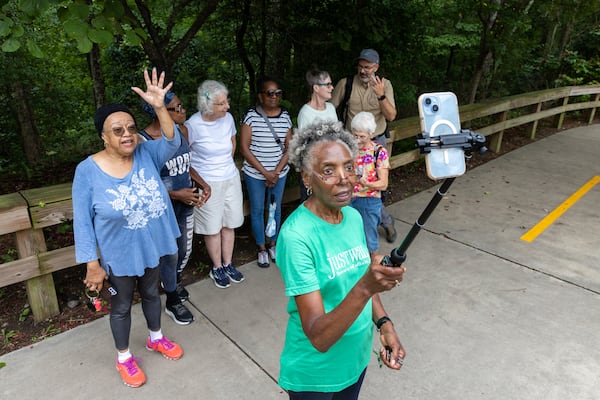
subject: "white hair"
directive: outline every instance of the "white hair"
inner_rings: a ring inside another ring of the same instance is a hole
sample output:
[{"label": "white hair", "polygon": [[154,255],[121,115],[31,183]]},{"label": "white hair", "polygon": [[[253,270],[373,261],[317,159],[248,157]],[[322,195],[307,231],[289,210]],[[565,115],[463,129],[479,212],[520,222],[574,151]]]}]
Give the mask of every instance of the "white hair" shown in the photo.
[{"label": "white hair", "polygon": [[372,113],[363,111],[364,112],[360,112],[353,117],[351,124],[351,129],[356,131],[367,132],[371,135],[375,132],[376,126],[375,118]]},{"label": "white hair", "polygon": [[213,107],[215,98],[221,94],[228,95],[228,90],[225,85],[220,82],[212,80],[205,80],[198,88],[197,96],[198,104],[198,110],[203,114],[208,115],[213,113]]}]

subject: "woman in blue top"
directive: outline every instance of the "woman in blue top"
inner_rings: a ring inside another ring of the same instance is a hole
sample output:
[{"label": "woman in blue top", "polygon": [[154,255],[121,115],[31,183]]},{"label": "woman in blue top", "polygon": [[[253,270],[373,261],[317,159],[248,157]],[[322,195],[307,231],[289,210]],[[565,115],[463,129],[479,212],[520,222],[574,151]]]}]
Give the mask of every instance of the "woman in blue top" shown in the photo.
[{"label": "woman in blue top", "polygon": [[[169,194],[181,235],[177,240],[178,253],[162,256],[159,265],[161,284],[165,292],[166,298],[165,311],[177,324],[186,325],[193,322],[194,318],[191,312],[182,302],[189,300],[189,292],[181,285],[181,275],[191,255],[193,242],[193,208],[202,206],[210,196],[210,187],[190,165],[191,159],[190,151],[187,139],[187,128],[183,125],[186,119],[185,108],[174,92],[170,91],[165,96],[164,102],[173,120],[177,125],[182,135],[181,145],[176,152],[165,164],[161,170],[161,178]],[[147,127],[139,132],[144,140],[159,140],[163,138],[159,119],[152,106],[143,101],[142,106],[144,110],[153,120]]]},{"label": "woman in blue top", "polygon": [[339,122],[321,122],[296,132],[290,143],[289,160],[300,171],[307,190],[313,194],[289,216],[282,227],[277,247],[277,260],[289,299],[287,310],[289,315],[284,348],[281,355],[279,385],[287,391],[290,399],[316,400],[357,399],[370,357],[374,322],[380,333],[381,357],[387,367],[398,370],[406,353],[377,293],[394,288],[402,279],[405,268],[381,266],[381,256],[370,256],[366,243],[362,220],[358,211],[349,206],[356,177],[354,166],[357,146],[349,132],[345,131]]},{"label": "woman in blue top", "polygon": [[146,349],[159,352],[169,359],[179,359],[183,354],[181,347],[163,336],[160,323],[161,303],[158,287],[160,257],[177,252],[176,239],[180,234],[167,191],[161,180],[159,171],[180,145],[181,137],[166,108],[163,100],[172,83],[164,87],[164,72],[160,75],[153,69],[151,78],[145,70],[146,93],[137,87],[131,88],[144,100],[153,106],[160,121],[165,140],[149,141],[138,144],[138,131],[132,113],[123,104],[109,104],[99,108],[94,115],[95,126],[104,144],[104,149],[81,162],[76,169],[72,190],[76,261],[88,264],[84,282],[90,291],[100,291],[106,278],[117,293],[112,293],[110,317],[111,330],[118,353],[116,366],[125,384],[132,387],[141,386],[147,379],[129,350],[129,338],[131,323],[131,307],[136,284],[141,296],[142,308],[149,331]]}]

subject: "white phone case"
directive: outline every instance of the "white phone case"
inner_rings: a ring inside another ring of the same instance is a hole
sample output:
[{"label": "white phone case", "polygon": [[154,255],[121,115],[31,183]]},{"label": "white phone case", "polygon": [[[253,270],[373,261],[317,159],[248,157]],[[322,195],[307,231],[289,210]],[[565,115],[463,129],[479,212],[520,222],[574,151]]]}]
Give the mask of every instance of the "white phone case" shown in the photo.
[{"label": "white phone case", "polygon": [[[436,92],[434,93],[425,93],[419,96],[418,104],[421,126],[422,131],[426,138],[432,138],[443,135],[457,134],[461,131],[457,98],[453,92]],[[453,148],[439,149],[433,148],[430,153],[426,154],[426,166],[428,176],[432,179],[441,179],[463,175],[466,169],[464,153],[463,149],[459,148]]]}]

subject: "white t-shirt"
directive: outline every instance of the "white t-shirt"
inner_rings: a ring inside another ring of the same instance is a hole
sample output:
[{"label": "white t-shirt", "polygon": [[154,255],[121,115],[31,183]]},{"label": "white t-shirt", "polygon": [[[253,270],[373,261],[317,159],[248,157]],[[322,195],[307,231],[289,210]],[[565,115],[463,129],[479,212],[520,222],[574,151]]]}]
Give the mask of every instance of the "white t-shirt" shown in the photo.
[{"label": "white t-shirt", "polygon": [[326,106],[325,110],[317,110],[311,107],[307,104],[303,105],[299,112],[297,120],[298,128],[302,129],[308,125],[316,123],[320,120],[321,121],[338,121],[338,120],[335,108],[332,103],[326,102]]},{"label": "white t-shirt", "polygon": [[205,181],[224,181],[233,178],[239,173],[233,159],[232,152],[233,148],[232,137],[236,135],[235,121],[229,112],[222,118],[220,118],[215,121],[205,121],[202,117],[201,113],[197,112],[184,123],[188,130],[189,145],[191,150],[191,165]]}]

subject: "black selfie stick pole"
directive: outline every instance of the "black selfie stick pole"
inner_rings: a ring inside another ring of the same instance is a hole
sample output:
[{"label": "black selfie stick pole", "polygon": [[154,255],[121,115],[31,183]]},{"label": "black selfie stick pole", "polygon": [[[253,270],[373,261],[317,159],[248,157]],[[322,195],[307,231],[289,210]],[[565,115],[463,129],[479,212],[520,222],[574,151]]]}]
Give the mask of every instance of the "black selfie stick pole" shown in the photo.
[{"label": "black selfie stick pole", "polygon": [[[469,130],[461,130],[460,134],[447,135],[431,138],[421,134],[416,144],[420,147],[422,153],[429,153],[431,149],[456,148],[462,148],[469,157],[474,149],[478,149],[481,154],[488,150],[485,146],[485,138],[482,134],[477,134]],[[456,177],[449,177],[444,180],[442,184],[412,227],[399,247],[393,250],[390,255],[383,258],[382,264],[388,266],[401,266],[406,259],[406,251],[422,228],[441,200],[447,193],[449,189]]]},{"label": "black selfie stick pole", "polygon": [[406,259],[406,251],[418,234],[443,197],[447,193],[449,188],[456,178],[452,177],[444,180],[442,184],[430,201],[425,209],[415,222],[399,247],[391,251],[389,258],[386,256],[382,262],[383,265],[389,265],[400,266]]}]

